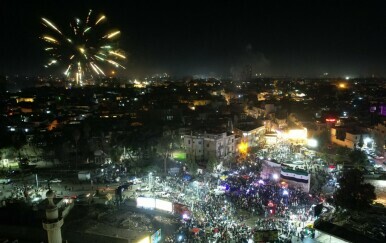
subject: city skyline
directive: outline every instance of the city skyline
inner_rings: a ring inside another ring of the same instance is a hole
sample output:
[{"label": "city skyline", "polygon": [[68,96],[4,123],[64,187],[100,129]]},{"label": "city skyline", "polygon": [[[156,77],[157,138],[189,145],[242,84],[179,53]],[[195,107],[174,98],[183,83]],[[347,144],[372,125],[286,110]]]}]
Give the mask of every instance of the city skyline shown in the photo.
[{"label": "city skyline", "polygon": [[174,2],[130,2],[116,1],[109,3],[96,3],[85,1],[78,3],[70,1],[39,1],[25,3],[6,1],[0,5],[3,18],[0,22],[5,37],[2,45],[0,61],[0,75],[20,74],[25,75],[52,74],[59,75],[58,71],[43,69],[48,57],[44,56],[43,45],[39,37],[44,31],[40,18],[47,17],[60,26],[66,26],[73,17],[86,16],[90,8],[108,16],[108,26],[119,28],[122,32],[119,45],[128,55],[127,70],[118,74],[132,76],[165,72],[177,75],[202,74],[228,75],[250,65],[254,74],[300,76],[321,76],[325,73],[335,76],[385,76],[383,64],[386,60],[386,52],[383,44],[386,37],[386,28],[380,0],[362,4],[345,1],[323,2],[291,2],[255,3],[248,1],[204,2],[190,1],[182,3]]}]

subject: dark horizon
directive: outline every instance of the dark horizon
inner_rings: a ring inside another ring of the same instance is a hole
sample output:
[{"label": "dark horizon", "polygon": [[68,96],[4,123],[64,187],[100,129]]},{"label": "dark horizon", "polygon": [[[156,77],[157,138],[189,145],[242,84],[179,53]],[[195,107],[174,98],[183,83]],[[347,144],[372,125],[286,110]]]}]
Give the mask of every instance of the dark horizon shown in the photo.
[{"label": "dark horizon", "polygon": [[385,76],[386,50],[384,46],[386,38],[386,22],[381,1],[360,3],[345,1],[316,1],[312,2],[300,1],[276,1],[269,3],[259,3],[243,1],[206,2],[202,1],[169,2],[130,2],[120,1],[108,2],[42,1],[26,2],[2,1],[1,13],[3,17],[0,22],[4,35],[0,58],[0,75],[19,75],[60,74],[55,70],[42,68],[47,60],[43,48],[43,43],[39,38],[46,30],[41,24],[41,16],[52,20],[60,29],[66,29],[70,20],[75,17],[84,18],[90,8],[96,13],[104,13],[109,21],[105,24],[111,28],[117,28],[122,32],[119,42],[119,47],[128,53],[127,70],[118,74],[122,75],[140,76],[166,72],[173,75],[215,74],[225,76],[250,64],[253,74],[261,73],[267,76],[298,76],[319,77],[326,73],[334,77]]}]

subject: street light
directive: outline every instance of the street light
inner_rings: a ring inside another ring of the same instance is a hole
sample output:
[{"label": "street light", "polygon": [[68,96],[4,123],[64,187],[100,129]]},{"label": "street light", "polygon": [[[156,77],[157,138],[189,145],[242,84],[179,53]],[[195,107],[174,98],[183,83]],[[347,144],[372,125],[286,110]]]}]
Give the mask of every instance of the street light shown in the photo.
[{"label": "street light", "polygon": [[278,180],[279,178],[278,173],[277,175],[276,173],[272,175],[272,177],[274,180]]}]

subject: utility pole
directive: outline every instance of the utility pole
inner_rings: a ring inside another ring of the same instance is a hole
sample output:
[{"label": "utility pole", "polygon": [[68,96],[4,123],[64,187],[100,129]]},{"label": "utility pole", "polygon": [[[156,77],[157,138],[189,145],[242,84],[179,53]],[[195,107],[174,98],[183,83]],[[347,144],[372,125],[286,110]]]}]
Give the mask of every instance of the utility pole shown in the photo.
[{"label": "utility pole", "polygon": [[149,179],[148,177],[149,183],[148,182],[149,185],[149,190],[153,189],[152,188],[152,172],[149,173]]}]

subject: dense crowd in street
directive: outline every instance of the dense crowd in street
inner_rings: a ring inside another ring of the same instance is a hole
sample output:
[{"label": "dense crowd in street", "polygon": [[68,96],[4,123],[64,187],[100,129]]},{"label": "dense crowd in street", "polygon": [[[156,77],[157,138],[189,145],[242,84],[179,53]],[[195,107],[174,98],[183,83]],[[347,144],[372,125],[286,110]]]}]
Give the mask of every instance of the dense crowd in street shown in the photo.
[{"label": "dense crowd in street", "polygon": [[[171,187],[178,185],[178,190],[192,196],[179,199],[191,208],[192,214],[190,218],[183,220],[183,224],[175,236],[176,242],[252,242],[260,231],[276,231],[280,242],[290,242],[294,239],[302,240],[305,236],[304,229],[309,222],[313,222],[314,218],[312,207],[322,201],[318,193],[311,194],[304,192],[299,188],[294,188],[287,184],[282,184],[277,180],[271,178],[263,180],[260,176],[260,172],[250,167],[246,166],[236,170],[230,171],[226,179],[202,177],[196,178],[199,183],[198,189],[191,183],[175,180],[170,183]],[[295,148],[283,143],[282,146],[275,147],[281,149],[267,148],[264,155],[284,161],[297,159],[294,156]],[[303,161],[307,159],[306,164],[310,172],[326,175],[323,169],[318,167],[314,160],[303,157]],[[214,188],[221,188],[224,193],[213,193]],[[308,237],[313,238],[313,231],[310,229]],[[258,154],[255,161],[261,162]],[[250,221],[255,222],[251,226]]]},{"label": "dense crowd in street", "polygon": [[[180,242],[207,242],[210,240],[220,242],[246,242],[253,240],[256,231],[269,230],[277,230],[279,235],[285,235],[289,241],[294,235],[300,239],[304,236],[301,230],[304,226],[304,222],[312,221],[313,217],[311,209],[312,204],[318,203],[320,200],[318,197],[307,194],[295,188],[283,188],[275,181],[261,180],[258,175],[245,171],[249,176],[241,176],[241,173],[230,176],[224,181],[210,181],[204,184],[197,193],[198,198],[192,205],[193,216],[189,219],[185,219],[182,227],[176,235]],[[219,195],[212,193],[208,193],[210,188],[216,187],[218,183],[223,187],[226,193]],[[256,219],[254,226],[248,226],[245,222],[245,220],[252,217]],[[190,205],[187,198],[185,204]],[[241,214],[243,210],[248,216]]]}]

